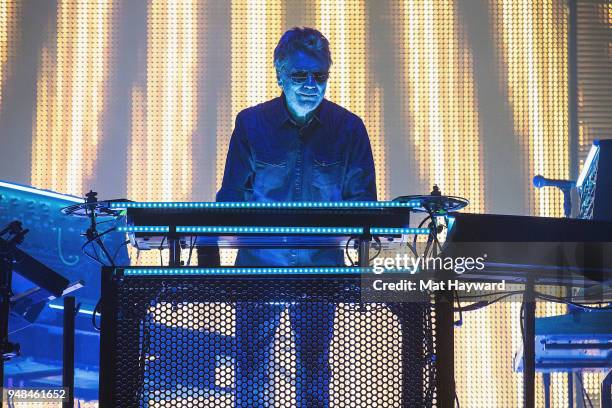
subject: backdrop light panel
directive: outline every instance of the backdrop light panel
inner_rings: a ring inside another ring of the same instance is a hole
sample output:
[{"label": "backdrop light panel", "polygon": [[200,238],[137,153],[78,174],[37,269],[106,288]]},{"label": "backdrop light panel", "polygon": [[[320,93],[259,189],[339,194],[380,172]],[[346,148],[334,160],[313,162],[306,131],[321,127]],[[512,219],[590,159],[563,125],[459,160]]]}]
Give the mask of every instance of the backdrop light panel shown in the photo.
[{"label": "backdrop light panel", "polygon": [[[104,198],[127,197],[134,200],[212,200],[220,184],[235,116],[242,109],[280,95],[271,56],[281,33],[295,25],[317,26],[330,40],[333,61],[327,97],[360,115],[368,128],[376,164],[379,199],[390,199],[398,195],[427,193],[436,182],[444,193],[470,198],[469,211],[562,216],[562,196],[554,189],[533,190],[530,179],[536,174],[562,179],[570,176],[568,108],[568,11],[566,2],[555,0],[400,0],[367,1],[363,0],[236,0],[224,2],[209,0],[155,0],[136,2],[128,0],[55,0],[37,8],[25,0],[0,0],[0,169],[1,178],[80,196],[93,187]],[[473,407],[517,405],[522,401],[520,375],[511,372],[509,362],[520,341],[517,304],[503,303],[483,311],[468,313],[457,337],[457,386],[462,405]],[[611,128],[605,120],[612,108],[592,87],[602,61],[609,63],[609,43],[599,41],[599,54],[579,54],[582,96],[579,149],[582,155],[593,139]],[[607,0],[580,1],[579,28],[605,38],[612,35],[612,8]],[[553,375],[554,406],[563,406],[567,376]],[[158,265],[158,251],[150,251],[134,263]],[[585,386],[595,393],[599,374],[586,375]],[[538,313],[559,314],[563,308],[541,306]],[[29,24],[36,17],[40,27]]]}]

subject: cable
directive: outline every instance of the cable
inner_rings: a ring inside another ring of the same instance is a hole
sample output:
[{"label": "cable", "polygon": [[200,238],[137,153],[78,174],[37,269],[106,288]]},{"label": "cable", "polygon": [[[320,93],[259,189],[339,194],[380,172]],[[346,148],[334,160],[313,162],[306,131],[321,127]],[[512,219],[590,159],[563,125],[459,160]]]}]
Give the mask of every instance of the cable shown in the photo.
[{"label": "cable", "polygon": [[[422,220],[419,224],[417,228],[421,228],[425,223],[426,222],[431,219],[431,216],[428,216]],[[413,245],[416,249],[417,244],[417,240],[418,236],[416,233],[413,239]],[[418,256],[418,255],[416,252],[415,254]]]},{"label": "cable", "polygon": [[463,317],[461,304],[458,291],[456,290],[455,289],[455,294],[457,301],[457,307],[459,314],[459,320],[454,322],[454,326],[459,327],[462,325],[463,321]]},{"label": "cable", "polygon": [[107,266],[106,264],[101,261],[101,260],[96,257],[93,256],[89,253],[83,248],[82,251],[82,253],[95,262],[96,262],[103,266]]},{"label": "cable", "polygon": [[463,300],[464,299],[469,298],[477,298],[484,297],[501,295],[512,294],[519,294],[524,292],[521,290],[516,290],[514,291],[510,291],[496,292],[486,293],[478,295],[462,295]]},{"label": "cable", "polygon": [[189,250],[188,258],[186,267],[187,266],[190,266],[190,262],[192,254],[196,241],[197,236],[192,236],[191,239],[192,241]]},{"label": "cable", "polygon": [[101,327],[97,325],[96,316],[101,305],[101,299],[99,299],[95,306],[93,310],[92,317],[92,324],[95,330],[100,331],[101,331]]},{"label": "cable", "polygon": [[355,266],[355,263],[350,254],[349,249],[350,242],[356,238],[355,236],[351,236],[347,241],[345,247],[345,253],[350,263],[350,266]]},{"label": "cable", "polygon": [[369,259],[369,262],[371,262],[379,256],[382,250],[382,244],[379,237],[374,237],[374,241],[378,244],[378,248],[376,253],[373,257]]},{"label": "cable", "polygon": [[460,405],[458,395],[456,389],[456,385],[455,383],[454,391],[454,395],[457,408],[460,408]]},{"label": "cable", "polygon": [[[94,245],[94,252],[96,253],[96,257],[95,258],[88,253],[87,253],[85,249],[87,245],[92,244],[95,244],[95,241],[101,237],[115,230],[117,228],[113,227],[89,239],[82,245],[81,250],[84,254],[94,261],[99,263],[104,266],[109,266],[102,262],[97,254],[97,252]],[[112,264],[113,260],[109,258],[108,260],[110,260]]]},{"label": "cable", "polygon": [[524,307],[525,303],[523,302],[521,302],[520,314],[519,319],[520,323],[520,327],[522,343],[523,347],[525,346],[525,342],[524,323]]},{"label": "cable", "polygon": [[609,304],[609,302],[593,302],[595,304],[601,304],[606,303],[608,306],[602,306],[596,307],[578,303],[562,298],[537,292],[534,294],[539,298],[557,303],[561,303],[571,305],[580,308],[591,310],[612,310],[612,305]]},{"label": "cable", "polygon": [[164,267],[163,262],[163,252],[162,254],[163,249],[163,245],[166,239],[166,236],[164,236],[158,248],[160,257],[160,266]]},{"label": "cable", "polygon": [[[498,297],[498,298],[492,300],[476,302],[466,306],[462,307],[462,311],[464,312],[473,311],[489,306],[502,300],[508,297],[515,295],[517,293],[510,292],[506,294]],[[454,311],[458,311],[455,308]]]},{"label": "cable", "polygon": [[130,240],[128,239],[119,245],[116,249],[113,255],[113,264],[116,259],[121,248],[125,245],[129,244],[130,242]]}]

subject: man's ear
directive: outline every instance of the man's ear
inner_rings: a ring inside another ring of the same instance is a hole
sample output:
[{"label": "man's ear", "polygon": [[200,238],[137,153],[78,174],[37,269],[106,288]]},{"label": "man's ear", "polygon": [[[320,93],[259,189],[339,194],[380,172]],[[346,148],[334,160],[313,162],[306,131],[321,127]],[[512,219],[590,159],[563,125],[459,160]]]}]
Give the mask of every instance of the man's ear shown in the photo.
[{"label": "man's ear", "polygon": [[278,72],[277,70],[276,75],[277,83],[281,88],[282,86],[282,81]]}]

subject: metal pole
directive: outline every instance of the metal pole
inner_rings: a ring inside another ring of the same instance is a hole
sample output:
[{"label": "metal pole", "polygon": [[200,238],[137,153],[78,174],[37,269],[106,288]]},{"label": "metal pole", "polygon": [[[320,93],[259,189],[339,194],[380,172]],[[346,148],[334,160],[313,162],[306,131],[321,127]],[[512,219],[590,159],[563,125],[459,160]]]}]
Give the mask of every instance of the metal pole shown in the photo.
[{"label": "metal pole", "polygon": [[574,373],[569,371],[568,376],[568,408],[574,408]]},{"label": "metal pole", "polygon": [[435,333],[436,341],[436,356],[437,390],[439,407],[444,408],[454,408],[455,404],[455,393],[454,360],[454,324],[453,301],[453,292],[447,290],[436,292],[435,297],[436,329]]},{"label": "metal pole", "polygon": [[546,408],[550,408],[550,373],[543,373],[543,377],[544,397],[544,407]]},{"label": "metal pole", "polygon": [[363,267],[368,267],[369,265],[369,256],[370,242],[369,238],[363,237],[359,239],[358,266]]},{"label": "metal pole", "polygon": [[610,370],[602,382],[601,387],[601,408],[612,408],[612,370]]},{"label": "metal pole", "polygon": [[523,320],[523,339],[524,359],[523,364],[524,368],[523,373],[523,384],[524,408],[535,408],[535,311],[536,307],[535,303],[534,282],[532,278],[528,278],[525,287],[525,292],[523,298],[523,311],[524,315]]},{"label": "metal pole", "polygon": [[578,102],[578,65],[577,28],[578,24],[577,19],[577,0],[568,0],[568,79],[569,139],[569,150],[570,178],[574,180],[578,177],[579,167],[579,162],[578,153],[579,147]]},{"label": "metal pole", "polygon": [[[0,259],[0,349],[0,358],[2,356],[8,343],[8,325],[10,302],[10,277],[12,273],[12,270],[9,262],[4,259]],[[0,386],[4,387],[4,358],[1,358],[0,367]]]},{"label": "metal pole", "polygon": [[65,296],[64,301],[63,330],[63,367],[62,384],[67,390],[67,401],[63,401],[63,408],[74,408],[74,381],[75,369],[74,365],[75,355],[75,319],[76,315],[75,296]]}]

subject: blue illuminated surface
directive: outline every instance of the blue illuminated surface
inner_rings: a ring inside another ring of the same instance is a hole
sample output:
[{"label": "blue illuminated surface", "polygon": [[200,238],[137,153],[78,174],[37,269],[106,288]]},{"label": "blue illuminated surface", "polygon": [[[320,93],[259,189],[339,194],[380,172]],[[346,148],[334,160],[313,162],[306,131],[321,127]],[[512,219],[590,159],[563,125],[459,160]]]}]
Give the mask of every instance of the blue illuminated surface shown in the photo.
[{"label": "blue illuminated surface", "polygon": [[124,276],[157,276],[178,275],[182,276],[189,275],[263,275],[290,274],[357,274],[371,272],[373,268],[347,267],[279,267],[275,268],[144,268],[124,269]]},{"label": "blue illuminated surface", "polygon": [[[362,274],[373,273],[374,267],[272,267],[268,268],[264,267],[253,267],[249,268],[231,267],[226,268],[139,268],[123,269],[124,276],[192,276],[219,275],[285,275],[300,274],[307,275],[352,274],[357,275]],[[384,268],[384,271],[390,273],[414,273],[413,269],[409,268]]]},{"label": "blue illuminated surface", "polygon": [[110,203],[111,208],[174,208],[178,209],[187,208],[213,208],[238,209],[242,208],[246,209],[255,208],[302,208],[306,209],[321,208],[341,208],[345,209],[360,208],[411,208],[421,206],[419,201],[402,202],[390,201],[361,201],[357,202],[339,201],[335,202],[116,202]]},{"label": "blue illuminated surface", "polygon": [[62,200],[75,203],[83,203],[84,199],[77,197],[69,195],[59,193],[47,190],[38,189],[33,187],[1,181],[0,182],[0,187],[3,187],[28,193]]},{"label": "blue illuminated surface", "polygon": [[175,231],[183,233],[218,233],[259,234],[263,233],[274,234],[363,234],[363,228],[353,227],[289,227],[267,226],[177,226]]},{"label": "blue illuminated surface", "polygon": [[169,232],[169,226],[125,226],[127,227],[122,226],[116,228],[120,232]]},{"label": "blue illuminated surface", "polygon": [[428,228],[379,228],[371,227],[370,231],[372,235],[396,235],[411,234],[415,234],[428,235],[430,231]]}]

